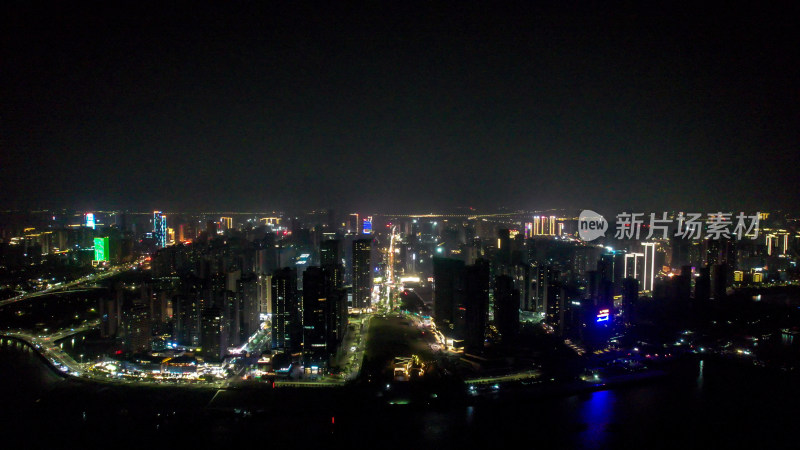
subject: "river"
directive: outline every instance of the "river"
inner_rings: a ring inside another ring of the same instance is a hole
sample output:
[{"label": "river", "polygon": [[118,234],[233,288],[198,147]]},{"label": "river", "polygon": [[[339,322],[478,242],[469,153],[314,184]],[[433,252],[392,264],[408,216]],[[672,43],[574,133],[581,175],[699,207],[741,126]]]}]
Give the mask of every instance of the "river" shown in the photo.
[{"label": "river", "polygon": [[797,404],[800,394],[796,377],[707,360],[690,360],[668,377],[634,385],[574,395],[533,397],[500,391],[495,398],[466,403],[456,402],[431,408],[387,404],[375,396],[376,391],[339,388],[217,390],[168,386],[136,386],[104,385],[66,378],[54,373],[36,353],[14,339],[0,340],[0,418],[6,439],[13,435],[30,444],[116,448],[121,447],[147,448],[157,442],[176,441],[184,445],[254,446],[265,447],[276,445],[370,448],[513,448],[521,441],[528,448],[709,447],[740,447],[767,448],[786,447],[796,441]]}]

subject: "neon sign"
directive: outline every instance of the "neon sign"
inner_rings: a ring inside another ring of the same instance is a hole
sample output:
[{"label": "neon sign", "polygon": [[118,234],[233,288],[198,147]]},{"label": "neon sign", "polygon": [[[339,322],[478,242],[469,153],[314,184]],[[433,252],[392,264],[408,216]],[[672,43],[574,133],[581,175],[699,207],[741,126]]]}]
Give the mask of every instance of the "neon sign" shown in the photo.
[{"label": "neon sign", "polygon": [[609,321],[610,315],[610,310],[608,309],[603,309],[598,312],[598,313],[596,317],[596,322],[605,322]]}]

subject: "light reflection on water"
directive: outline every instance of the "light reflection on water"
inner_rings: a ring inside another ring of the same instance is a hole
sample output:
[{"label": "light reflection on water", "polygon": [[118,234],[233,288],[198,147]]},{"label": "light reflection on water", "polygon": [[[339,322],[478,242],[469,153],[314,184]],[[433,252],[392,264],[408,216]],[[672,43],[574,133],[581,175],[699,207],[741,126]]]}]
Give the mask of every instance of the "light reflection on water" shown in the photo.
[{"label": "light reflection on water", "polygon": [[582,442],[593,447],[603,447],[608,437],[607,428],[612,421],[613,417],[615,398],[615,392],[607,390],[593,392],[588,399],[584,401],[579,413],[581,421],[586,424],[586,429],[582,432],[580,437]]}]

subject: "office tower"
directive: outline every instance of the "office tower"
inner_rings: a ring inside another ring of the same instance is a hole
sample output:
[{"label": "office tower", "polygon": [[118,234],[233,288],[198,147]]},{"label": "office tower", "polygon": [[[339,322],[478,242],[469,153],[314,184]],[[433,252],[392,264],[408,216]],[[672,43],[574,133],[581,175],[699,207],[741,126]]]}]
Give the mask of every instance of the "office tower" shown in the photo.
[{"label": "office tower", "polygon": [[453,305],[459,312],[463,311],[464,323],[464,331],[458,336],[464,339],[465,350],[470,353],[481,353],[484,347],[486,326],[488,322],[490,278],[490,265],[488,260],[478,259],[474,265],[466,266],[460,271],[456,265],[456,274],[464,277],[463,286],[464,286],[463,305],[457,303]]},{"label": "office tower", "polygon": [[210,361],[221,361],[225,356],[228,345],[227,339],[228,337],[228,330],[223,316],[223,312],[215,305],[210,308],[206,309],[202,312],[201,323],[201,338],[202,354],[204,358]]},{"label": "office tower", "polygon": [[622,313],[623,323],[627,326],[631,326],[634,322],[635,319],[634,314],[634,310],[635,304],[638,298],[639,285],[638,280],[631,278],[626,278],[623,280],[622,301]]},{"label": "office tower", "polygon": [[433,296],[434,300],[433,317],[439,329],[444,333],[452,333],[455,327],[455,308],[463,304],[464,288],[464,277],[465,265],[463,261],[449,258],[433,257]]},{"label": "office tower", "polygon": [[514,288],[514,280],[510,276],[500,275],[495,278],[494,296],[495,306],[495,323],[500,334],[504,342],[512,342],[519,332],[520,321],[519,316],[520,291]]},{"label": "office tower", "polygon": [[373,220],[372,216],[368,216],[362,219],[362,234],[367,235],[373,234],[372,233],[372,224]]},{"label": "office tower", "polygon": [[371,239],[359,239],[353,241],[352,261],[353,273],[352,280],[353,308],[369,308],[371,304],[372,278],[371,273]]},{"label": "office tower", "polygon": [[285,268],[276,271],[272,277],[272,348],[283,349],[289,352],[299,351],[301,347],[302,331],[300,301],[297,289],[297,271],[292,268]]},{"label": "office tower", "polygon": [[154,211],[153,216],[153,235],[155,239],[157,248],[161,248],[166,247],[167,243],[167,226],[166,215],[164,215],[159,211]]},{"label": "office tower", "polygon": [[233,226],[232,217],[221,217],[219,222],[220,224],[220,228],[223,230],[229,230],[233,229]]},{"label": "office tower", "polygon": [[325,271],[320,267],[311,266],[305,270],[303,276],[302,312],[303,320],[303,361],[306,366],[314,365],[323,366],[327,363],[328,356],[327,352],[328,332],[327,326],[328,298],[326,286]]}]

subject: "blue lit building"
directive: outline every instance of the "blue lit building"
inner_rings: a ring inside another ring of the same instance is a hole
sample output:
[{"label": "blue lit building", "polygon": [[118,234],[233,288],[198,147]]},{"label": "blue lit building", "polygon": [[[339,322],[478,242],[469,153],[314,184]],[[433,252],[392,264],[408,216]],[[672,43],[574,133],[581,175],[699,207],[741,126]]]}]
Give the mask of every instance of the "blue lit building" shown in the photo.
[{"label": "blue lit building", "polygon": [[161,214],[161,211],[154,211],[153,222],[153,235],[155,239],[157,248],[161,248],[166,247],[167,243],[167,227],[166,216]]}]

